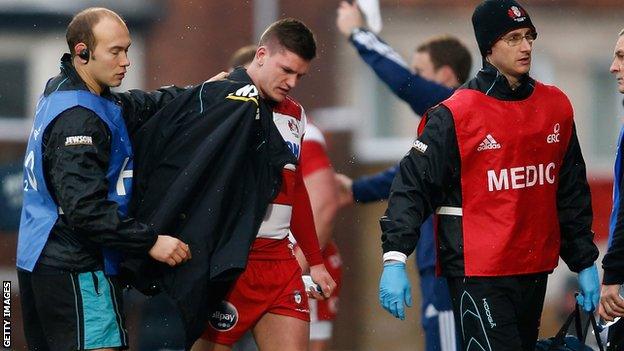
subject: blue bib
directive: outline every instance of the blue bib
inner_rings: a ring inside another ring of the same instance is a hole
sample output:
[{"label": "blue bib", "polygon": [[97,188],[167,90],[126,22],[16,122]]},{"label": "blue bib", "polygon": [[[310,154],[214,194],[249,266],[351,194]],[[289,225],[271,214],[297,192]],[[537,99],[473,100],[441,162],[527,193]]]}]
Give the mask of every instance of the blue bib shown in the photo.
[{"label": "blue bib", "polygon": [[[24,191],[17,250],[17,267],[32,272],[53,228],[57,220],[60,209],[53,199],[45,182],[42,160],[42,143],[43,133],[51,122],[64,111],[77,106],[87,108],[99,116],[107,125],[111,133],[111,155],[106,177],[109,185],[107,200],[118,202],[119,215],[126,218],[132,189],[132,148],[120,107],[111,101],[86,91],[75,90],[55,92],[46,97],[42,96],[38,102],[33,126],[31,131],[25,156],[23,181]],[[119,253],[108,249],[103,249],[105,273],[116,274],[121,257]]]}]

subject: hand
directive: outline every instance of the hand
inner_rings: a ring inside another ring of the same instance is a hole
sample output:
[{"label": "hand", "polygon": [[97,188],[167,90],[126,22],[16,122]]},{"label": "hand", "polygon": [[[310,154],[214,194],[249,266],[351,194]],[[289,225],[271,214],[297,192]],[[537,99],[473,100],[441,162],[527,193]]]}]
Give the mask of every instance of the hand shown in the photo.
[{"label": "hand", "polygon": [[411,286],[405,270],[405,263],[394,261],[393,262],[384,264],[383,270],[380,281],[379,292],[379,299],[382,307],[398,319],[404,320],[405,316],[404,301],[408,308],[412,306]]},{"label": "hand", "polygon": [[353,180],[344,174],[336,173],[335,176],[335,180],[337,184],[338,192],[338,203],[340,208],[344,207],[348,205],[352,205],[355,201],[354,202],[353,194],[352,190]]},{"label": "hand", "polygon": [[334,291],[337,285],[331,276],[326,269],[324,264],[318,264],[310,267],[310,275],[312,278],[312,280],[320,286],[323,294],[322,295],[315,291],[310,292],[310,296],[316,299],[323,300],[330,297],[332,292]]},{"label": "hand", "polygon": [[229,77],[229,73],[224,71],[221,72],[214,76],[209,79],[208,78],[208,82],[218,81],[220,80],[224,80]]},{"label": "hand", "polygon": [[363,17],[357,4],[356,3],[350,4],[346,1],[342,1],[339,6],[337,10],[337,15],[336,24],[340,32],[348,38],[352,33],[354,29],[358,28],[363,27],[364,23]]},{"label": "hand", "polygon": [[579,272],[578,277],[580,292],[576,297],[578,304],[582,307],[584,311],[589,312],[594,311],[598,307],[600,296],[600,289],[599,291],[600,284],[596,264],[586,268]]},{"label": "hand", "polygon": [[176,265],[191,259],[191,253],[188,245],[176,238],[166,235],[158,235],[157,241],[149,251],[149,255],[156,260],[167,264],[172,267]]},{"label": "hand", "polygon": [[601,293],[599,311],[599,315],[605,320],[610,322],[614,320],[614,318],[624,316],[624,300],[619,294],[620,284],[614,285],[602,285],[601,289]]}]

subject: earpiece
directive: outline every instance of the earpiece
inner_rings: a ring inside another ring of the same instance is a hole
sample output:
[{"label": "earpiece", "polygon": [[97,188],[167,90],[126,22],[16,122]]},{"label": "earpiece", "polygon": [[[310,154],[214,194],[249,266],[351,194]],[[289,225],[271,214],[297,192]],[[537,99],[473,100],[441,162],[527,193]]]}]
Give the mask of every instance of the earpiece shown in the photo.
[{"label": "earpiece", "polygon": [[78,54],[79,57],[84,60],[88,63],[90,57],[90,53],[88,48],[83,48]]}]

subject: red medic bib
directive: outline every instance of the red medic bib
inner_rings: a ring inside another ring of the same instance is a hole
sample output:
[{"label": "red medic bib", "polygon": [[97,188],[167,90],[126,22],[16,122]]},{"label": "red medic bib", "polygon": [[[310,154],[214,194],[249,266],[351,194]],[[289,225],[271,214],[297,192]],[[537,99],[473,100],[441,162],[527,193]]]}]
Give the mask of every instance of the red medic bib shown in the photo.
[{"label": "red medic bib", "polygon": [[462,218],[465,276],[492,276],[515,275],[551,271],[557,266],[560,246],[560,233],[557,209],[557,192],[561,167],[571,134],[573,123],[573,113],[571,105],[566,96],[557,88],[537,82],[531,97],[521,101],[501,101],[474,90],[462,89],[457,91],[443,103],[453,115],[461,162]]}]

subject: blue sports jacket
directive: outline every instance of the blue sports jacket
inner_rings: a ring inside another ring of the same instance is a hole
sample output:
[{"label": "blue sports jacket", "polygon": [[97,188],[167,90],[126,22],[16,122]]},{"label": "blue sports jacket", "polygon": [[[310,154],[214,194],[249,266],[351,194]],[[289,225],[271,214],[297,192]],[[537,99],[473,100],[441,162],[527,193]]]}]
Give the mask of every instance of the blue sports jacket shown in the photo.
[{"label": "blue sports jacket", "polygon": [[[365,63],[369,65],[380,79],[400,98],[409,104],[412,109],[417,115],[421,116],[431,107],[443,101],[452,95],[454,90],[425,79],[410,71],[407,64],[398,53],[376,35],[365,29],[356,29],[349,39],[354,46]],[[398,170],[398,164],[379,173],[354,180],[352,188],[354,198],[356,202],[366,203],[388,199],[392,182]],[[432,221],[430,217],[421,228],[421,238],[417,250],[416,258],[418,267],[421,270],[435,266],[435,256]]]}]

